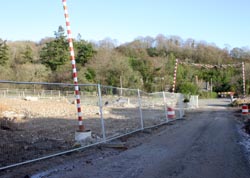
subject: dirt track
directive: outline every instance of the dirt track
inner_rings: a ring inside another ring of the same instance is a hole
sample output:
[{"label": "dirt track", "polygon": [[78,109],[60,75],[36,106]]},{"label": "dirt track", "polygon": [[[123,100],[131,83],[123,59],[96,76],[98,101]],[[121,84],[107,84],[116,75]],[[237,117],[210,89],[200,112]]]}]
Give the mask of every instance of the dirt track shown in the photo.
[{"label": "dirt track", "polygon": [[[43,177],[50,178],[64,177],[77,178],[77,177],[88,178],[92,177],[99,178],[152,178],[212,178],[234,178],[238,177],[243,178],[250,178],[249,165],[244,155],[241,147],[238,143],[240,140],[236,126],[234,111],[230,110],[214,110],[210,109],[202,110],[190,113],[185,120],[178,121],[172,125],[165,126],[156,134],[139,137],[135,140],[139,146],[132,147],[125,151],[117,152],[108,156],[101,157],[92,155],[91,159],[87,157],[70,161],[33,177],[38,177],[43,174]],[[133,137],[129,142],[133,142]],[[144,140],[138,140],[140,138]],[[95,154],[98,155],[97,151]]]},{"label": "dirt track", "polygon": [[188,112],[184,120],[179,120],[155,129],[147,130],[142,133],[138,133],[116,141],[125,143],[124,149],[116,149],[107,147],[102,145],[78,152],[67,155],[56,157],[52,159],[46,160],[0,172],[0,177],[4,177],[8,178],[15,177],[23,177],[27,175],[34,178],[80,177],[85,178],[93,177],[98,178],[138,178],[142,177],[149,178],[153,177],[158,178],[164,177],[165,178],[220,178],[225,177],[229,178],[242,177],[240,178],[250,177],[249,165],[246,159],[240,144],[241,139],[236,128],[237,124],[235,121],[241,115],[234,112],[236,110],[228,110],[225,106],[229,102],[226,100],[222,100],[215,105],[213,101],[204,103],[200,102],[200,110]]}]

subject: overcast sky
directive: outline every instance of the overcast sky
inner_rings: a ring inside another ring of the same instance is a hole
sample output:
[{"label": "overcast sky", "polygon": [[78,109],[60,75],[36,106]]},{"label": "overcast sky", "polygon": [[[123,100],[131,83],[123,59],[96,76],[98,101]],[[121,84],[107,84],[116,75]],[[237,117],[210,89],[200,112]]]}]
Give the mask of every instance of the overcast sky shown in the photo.
[{"label": "overcast sky", "polygon": [[[150,0],[67,0],[72,32],[75,38],[79,32],[82,38],[89,41],[92,40],[98,41],[108,37],[116,40],[120,43],[129,42],[140,36],[147,36],[156,37],[159,33],[169,37],[172,35],[179,36],[185,40],[189,38],[193,38],[197,41],[205,41],[209,43],[213,43],[222,48],[226,45],[233,47],[241,47],[250,46],[250,0]],[[52,37],[60,24],[66,29],[62,1],[58,0],[0,0],[1,4],[0,9],[1,16],[0,37],[5,40],[26,40],[39,41],[45,37]]]}]

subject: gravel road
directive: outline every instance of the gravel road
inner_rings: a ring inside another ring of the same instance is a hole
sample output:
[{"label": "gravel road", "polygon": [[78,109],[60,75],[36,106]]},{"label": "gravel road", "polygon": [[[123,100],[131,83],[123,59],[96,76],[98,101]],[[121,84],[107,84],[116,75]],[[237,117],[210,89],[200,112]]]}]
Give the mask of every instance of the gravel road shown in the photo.
[{"label": "gravel road", "polygon": [[[50,178],[129,178],[250,178],[250,168],[247,160],[239,143],[240,139],[236,126],[235,115],[233,114],[235,111],[221,107],[220,109],[208,108],[204,108],[188,113],[184,120],[177,121],[163,129],[156,134],[148,134],[148,137],[142,137],[141,144],[116,154],[106,157],[91,160],[91,164],[83,164],[83,160],[79,159],[76,161],[69,162],[62,167],[53,169],[39,177]],[[37,174],[34,178],[40,176]]]}]

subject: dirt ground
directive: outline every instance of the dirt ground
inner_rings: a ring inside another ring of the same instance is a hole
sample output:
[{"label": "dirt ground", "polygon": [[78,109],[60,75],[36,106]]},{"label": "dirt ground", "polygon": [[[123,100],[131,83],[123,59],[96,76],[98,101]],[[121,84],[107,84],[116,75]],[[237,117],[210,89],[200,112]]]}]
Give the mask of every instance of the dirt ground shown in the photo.
[{"label": "dirt ground", "polygon": [[[77,123],[76,106],[67,100],[60,99],[32,100],[28,100],[13,98],[0,98],[0,167],[45,156],[74,148],[76,146],[74,138],[75,132],[77,129]],[[103,109],[103,116],[105,120],[106,137],[110,137],[119,135],[141,128],[140,116],[136,105],[124,105],[110,106],[105,106]],[[98,106],[93,106],[87,105],[83,107],[84,126],[92,131],[92,139],[90,143],[96,142],[102,140],[102,131],[99,108]],[[163,108],[155,106],[154,108],[143,110],[144,118],[144,126],[151,126],[165,121],[165,114]]]},{"label": "dirt ground", "polygon": [[216,110],[209,108],[209,110],[205,109],[194,111],[189,111],[183,119],[175,121],[153,129],[148,129],[144,131],[115,140],[111,144],[122,144],[125,146],[117,147],[110,147],[109,144],[104,144],[76,152],[30,164],[0,172],[0,176],[7,178],[16,177],[46,178],[69,177],[90,177],[101,178],[105,177],[124,178],[154,177],[161,178],[186,178],[190,177],[195,178],[209,178],[211,177],[222,178],[226,177],[231,178],[237,177],[246,178],[250,176],[249,167],[239,143],[241,139],[238,134],[236,126],[241,113],[234,110]]},{"label": "dirt ground", "polygon": [[[104,178],[108,177],[113,178],[150,178],[154,177],[161,178],[212,178],[233,178],[237,177],[246,178],[250,178],[249,164],[242,148],[239,143],[241,139],[237,129],[237,117],[235,117],[233,110],[225,109],[204,109],[193,112],[183,120],[173,123],[169,126],[165,126],[164,130],[154,133],[150,133],[146,139],[141,135],[141,140],[137,140],[138,145],[120,153],[100,159],[96,156],[93,160],[88,160],[89,164],[83,164],[84,158],[75,159],[73,162],[67,162],[48,170],[43,177],[50,178],[76,178],[80,177],[87,178]],[[131,143],[132,138],[125,143]],[[34,176],[38,176],[42,174],[36,174]]]},{"label": "dirt ground", "polygon": [[[41,178],[46,175],[50,175],[51,168],[57,167],[55,171],[53,168],[53,173],[61,170],[66,170],[68,171],[73,170],[74,166],[64,167],[59,166],[65,163],[71,163],[76,161],[76,164],[86,165],[93,165],[95,161],[101,160],[118,155],[125,151],[139,146],[145,142],[149,142],[151,135],[156,135],[162,132],[168,127],[169,131],[179,128],[183,121],[184,120],[178,120],[173,122],[157,127],[138,132],[134,134],[125,136],[119,139],[113,141],[106,144],[102,144],[85,149],[59,156],[35,162],[31,164],[27,164],[22,166],[19,166],[12,168],[6,170],[0,171],[0,177],[9,178],[17,177],[24,178]],[[111,145],[119,145],[114,147]],[[77,162],[80,161],[82,163]]]}]

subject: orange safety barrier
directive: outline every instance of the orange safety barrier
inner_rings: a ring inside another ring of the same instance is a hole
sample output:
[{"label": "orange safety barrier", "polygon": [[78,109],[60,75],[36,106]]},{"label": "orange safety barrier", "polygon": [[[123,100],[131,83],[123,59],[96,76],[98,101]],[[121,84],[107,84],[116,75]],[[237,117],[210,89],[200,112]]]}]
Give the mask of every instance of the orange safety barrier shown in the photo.
[{"label": "orange safety barrier", "polygon": [[173,108],[169,107],[167,109],[167,116],[170,120],[171,119],[175,118],[175,112]]},{"label": "orange safety barrier", "polygon": [[246,105],[242,105],[242,113],[243,115],[248,114],[248,106]]}]

